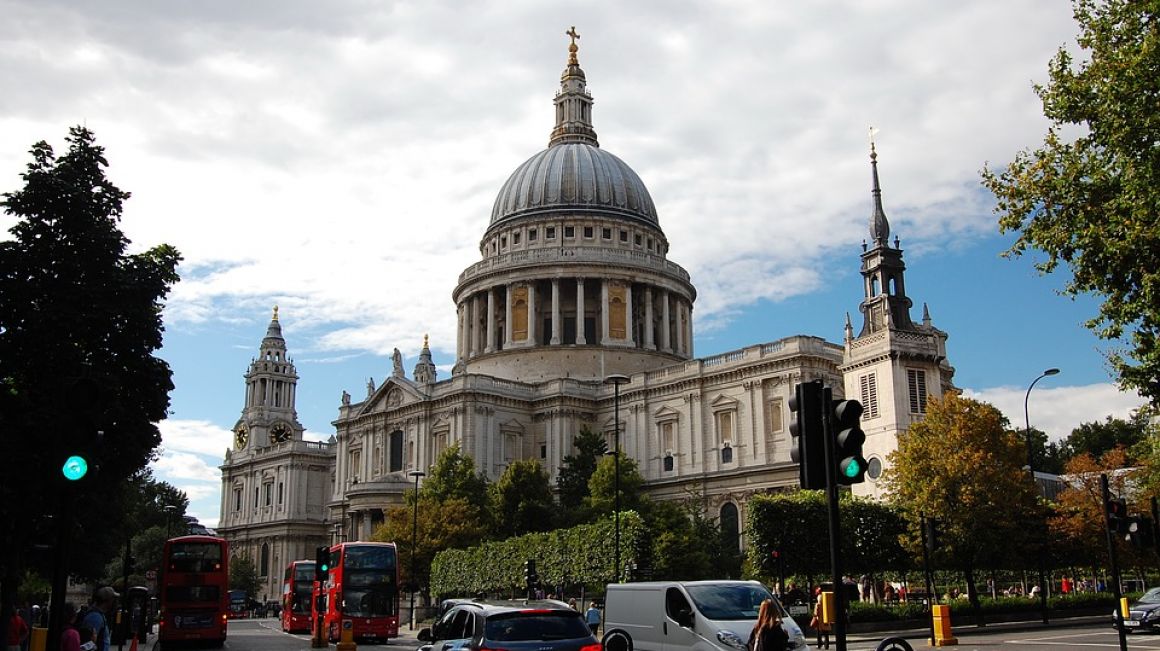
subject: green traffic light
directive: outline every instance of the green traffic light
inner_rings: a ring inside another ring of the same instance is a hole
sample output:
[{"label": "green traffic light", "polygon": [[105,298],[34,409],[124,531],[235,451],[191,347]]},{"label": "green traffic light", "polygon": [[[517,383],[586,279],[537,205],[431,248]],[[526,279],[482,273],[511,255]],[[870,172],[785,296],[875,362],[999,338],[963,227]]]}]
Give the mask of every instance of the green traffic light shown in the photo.
[{"label": "green traffic light", "polygon": [[62,472],[66,479],[73,481],[80,480],[87,474],[88,468],[87,462],[82,456],[73,455],[68,458],[62,468]]},{"label": "green traffic light", "polygon": [[851,478],[856,478],[863,470],[862,464],[856,459],[849,459],[843,466],[841,470],[846,477]]}]

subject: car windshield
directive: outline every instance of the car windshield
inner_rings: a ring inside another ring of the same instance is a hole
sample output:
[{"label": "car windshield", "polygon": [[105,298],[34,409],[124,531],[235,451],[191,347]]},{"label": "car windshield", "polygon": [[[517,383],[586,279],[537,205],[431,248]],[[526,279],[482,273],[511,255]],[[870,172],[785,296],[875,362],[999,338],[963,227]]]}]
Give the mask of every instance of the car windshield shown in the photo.
[{"label": "car windshield", "polygon": [[498,642],[544,641],[577,639],[591,636],[591,631],[578,612],[572,611],[538,610],[501,613],[486,618],[484,637],[487,641]]},{"label": "car windshield", "polygon": [[687,585],[686,588],[697,608],[704,616],[711,620],[727,621],[734,620],[756,620],[761,603],[767,599],[773,599],[782,615],[786,614],[771,593],[761,585],[747,584],[726,584],[724,585]]},{"label": "car windshield", "polygon": [[1148,604],[1160,604],[1160,588],[1153,588],[1148,591],[1139,599],[1137,603]]}]

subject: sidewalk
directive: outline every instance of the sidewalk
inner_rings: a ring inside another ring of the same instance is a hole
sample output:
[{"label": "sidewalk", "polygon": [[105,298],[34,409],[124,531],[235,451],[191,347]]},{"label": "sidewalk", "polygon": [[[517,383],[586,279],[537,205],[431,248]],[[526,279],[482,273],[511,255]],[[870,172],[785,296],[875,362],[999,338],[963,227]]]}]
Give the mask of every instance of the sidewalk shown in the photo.
[{"label": "sidewalk", "polygon": [[[1002,622],[990,622],[981,627],[974,624],[971,617],[959,622],[951,622],[956,635],[968,637],[975,632],[1014,631],[1022,631],[1060,627],[1112,625],[1110,613],[1105,615],[1084,615],[1072,617],[1052,617],[1045,626],[1040,619]],[[929,629],[925,624],[920,626],[909,625],[904,627],[864,629],[858,630],[861,625],[854,625],[855,631],[847,633],[847,641],[871,642],[890,637],[900,637],[908,639],[924,639],[929,637]]]}]

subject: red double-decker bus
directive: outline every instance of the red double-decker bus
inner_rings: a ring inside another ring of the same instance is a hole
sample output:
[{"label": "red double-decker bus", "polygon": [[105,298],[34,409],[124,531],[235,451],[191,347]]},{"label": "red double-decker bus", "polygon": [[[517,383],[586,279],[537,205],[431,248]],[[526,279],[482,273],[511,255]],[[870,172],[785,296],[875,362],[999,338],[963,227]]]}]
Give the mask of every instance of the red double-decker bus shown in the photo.
[{"label": "red double-decker bus", "polygon": [[315,575],[315,562],[310,560],[299,560],[290,562],[285,571],[282,594],[281,627],[284,632],[307,632],[311,630],[312,609],[311,600]]},{"label": "red double-decker bus", "polygon": [[323,630],[331,642],[338,639],[342,620],[352,621],[354,637],[384,639],[398,636],[399,567],[395,543],[351,542],[335,545],[330,548],[330,565],[327,580],[321,588],[323,597],[322,604]]},{"label": "red double-decker bus", "polygon": [[222,647],[227,636],[228,598],[228,543],[222,538],[195,535],[174,538],[166,541],[163,550],[162,570],[159,579],[159,612],[158,639],[163,650],[178,641],[206,641],[217,647]]}]

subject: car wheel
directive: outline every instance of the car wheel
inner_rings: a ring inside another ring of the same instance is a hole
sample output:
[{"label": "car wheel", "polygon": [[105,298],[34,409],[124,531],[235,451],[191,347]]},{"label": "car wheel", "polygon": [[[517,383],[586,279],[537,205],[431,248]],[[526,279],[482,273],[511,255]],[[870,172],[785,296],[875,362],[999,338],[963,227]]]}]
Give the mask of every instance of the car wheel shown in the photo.
[{"label": "car wheel", "polygon": [[622,631],[616,630],[605,635],[603,639],[603,645],[604,651],[632,651],[633,647],[632,641],[628,634]]}]

